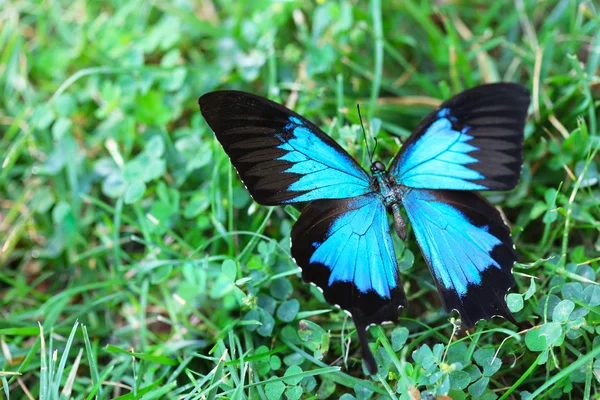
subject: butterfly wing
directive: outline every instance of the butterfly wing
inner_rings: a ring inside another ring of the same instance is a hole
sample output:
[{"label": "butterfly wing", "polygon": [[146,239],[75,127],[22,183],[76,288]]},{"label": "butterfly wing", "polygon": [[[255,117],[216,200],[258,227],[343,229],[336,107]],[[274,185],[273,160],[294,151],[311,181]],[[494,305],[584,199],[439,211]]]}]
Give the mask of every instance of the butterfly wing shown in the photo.
[{"label": "butterfly wing", "polygon": [[522,163],[523,141],[523,130],[529,102],[529,91],[521,85],[509,83],[497,83],[478,86],[463,92],[445,102],[435,111],[428,115],[412,134],[394,159],[390,168],[390,176],[396,183],[413,188],[467,190],[508,190],[517,185]]},{"label": "butterfly wing", "polygon": [[296,262],[302,269],[302,275],[304,280],[315,284],[322,289],[325,299],[352,314],[361,342],[364,357],[372,375],[377,371],[376,363],[367,345],[365,330],[371,324],[380,324],[386,321],[396,321],[398,317],[398,307],[406,307],[406,297],[400,281],[385,207],[378,194],[371,193],[351,199],[327,200],[317,200],[306,206],[293,228],[291,235],[292,243],[291,252]]},{"label": "butterfly wing", "polygon": [[502,316],[517,324],[507,307],[505,299],[506,293],[515,283],[512,273],[512,268],[518,257],[513,245],[509,231],[500,214],[486,199],[477,193],[441,190],[409,189],[404,195],[402,201],[422,253],[433,276],[445,310],[449,312],[454,309],[458,311],[465,326],[472,327],[479,319],[487,319],[497,315]]},{"label": "butterfly wing", "polygon": [[278,104],[264,98],[240,91],[216,91],[204,95],[198,100],[202,114],[229,156],[238,173],[252,196],[259,203],[265,205],[275,205],[324,199],[355,197],[371,191],[369,187],[370,178],[364,170],[334,141],[317,127],[296,113]]}]

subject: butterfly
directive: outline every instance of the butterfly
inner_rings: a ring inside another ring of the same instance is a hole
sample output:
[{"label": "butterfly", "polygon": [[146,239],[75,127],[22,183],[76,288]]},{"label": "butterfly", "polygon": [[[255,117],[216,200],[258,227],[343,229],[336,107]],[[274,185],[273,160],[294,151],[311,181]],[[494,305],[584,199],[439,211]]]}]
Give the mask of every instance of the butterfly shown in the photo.
[{"label": "butterfly", "polygon": [[425,261],[431,271],[445,311],[458,310],[463,327],[472,327],[478,320],[501,316],[517,324],[506,304],[505,295],[515,283],[512,268],[518,257],[507,226],[498,210],[476,191],[503,191],[513,189],[518,182],[522,165],[524,126],[530,99],[529,91],[521,85],[510,83],[497,83],[478,86],[464,91],[444,102],[417,126],[388,167],[378,161],[372,163],[369,174],[338,144],[314,124],[284,106],[250,93],[226,90],[207,93],[198,99],[201,113],[223,147],[256,203],[268,206],[307,203],[291,231],[291,254],[302,271],[303,280],[314,284],[321,289],[326,300],[350,313],[355,323],[368,373],[376,374],[377,365],[366,338],[366,330],[370,325],[399,320],[399,309],[407,306],[407,298],[400,279],[387,213],[392,213],[394,230],[403,241],[407,239],[407,225],[401,212],[403,207]]}]

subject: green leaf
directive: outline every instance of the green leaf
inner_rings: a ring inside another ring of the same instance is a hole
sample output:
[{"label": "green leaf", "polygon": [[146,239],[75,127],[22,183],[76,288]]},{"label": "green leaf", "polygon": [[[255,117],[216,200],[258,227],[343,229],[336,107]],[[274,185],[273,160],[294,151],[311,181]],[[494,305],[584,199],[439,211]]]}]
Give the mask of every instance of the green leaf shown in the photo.
[{"label": "green leaf", "polygon": [[156,285],[164,281],[168,278],[169,278],[173,269],[173,265],[165,265],[161,267],[153,269],[151,272],[151,284]]},{"label": "green leaf", "polygon": [[561,324],[557,322],[548,322],[550,323],[543,324],[540,329],[540,336],[545,337],[546,342],[548,346],[558,346],[562,344],[564,337]]},{"label": "green leaf", "polygon": [[280,352],[284,348],[279,348],[271,350],[266,346],[262,345],[255,349],[252,356],[246,358],[246,361],[255,361],[271,365],[271,356],[276,353]]},{"label": "green leaf", "polygon": [[288,366],[296,365],[300,365],[305,361],[304,356],[298,353],[292,353],[283,358],[284,364]]},{"label": "green leaf", "polygon": [[409,333],[408,329],[404,327],[398,327],[392,331],[391,335],[392,347],[395,352],[397,352],[401,350],[401,349],[404,345],[405,344],[408,337]]},{"label": "green leaf", "polygon": [[207,210],[210,205],[210,202],[208,198],[205,193],[201,192],[196,192],[190,200],[184,210],[184,217],[188,219],[193,218],[197,216],[203,212]]},{"label": "green leaf", "polygon": [[441,371],[437,371],[432,374],[431,375],[428,380],[428,384],[432,385],[436,383],[442,378],[443,374],[443,372]]},{"label": "green leaf", "polygon": [[64,137],[71,132],[72,123],[70,119],[66,118],[58,118],[52,127],[52,133],[53,139],[59,141]]},{"label": "green leaf", "polygon": [[258,251],[262,256],[267,257],[274,253],[276,249],[276,245],[274,242],[270,241],[260,241],[257,247]]},{"label": "green leaf", "polygon": [[354,389],[356,396],[353,396],[359,399],[370,399],[373,393],[373,391],[367,387],[358,383],[354,386]]},{"label": "green leaf", "polygon": [[532,329],[526,333],[525,342],[529,350],[536,352],[540,352],[544,350],[548,347],[547,345],[546,338],[540,334],[541,332],[541,328],[536,329]]},{"label": "green leaf", "polygon": [[143,174],[143,178],[146,183],[152,180],[157,179],[161,177],[165,174],[166,170],[166,164],[165,160],[161,159],[156,159],[145,166]]},{"label": "green leaf", "polygon": [[552,321],[561,323],[568,321],[569,317],[575,308],[575,304],[570,300],[564,300],[557,304],[553,311],[552,316]]},{"label": "green leaf", "polygon": [[273,329],[275,325],[275,321],[271,315],[263,310],[260,310],[259,313],[260,319],[259,319],[262,325],[256,329],[257,333],[264,337],[269,337],[272,333]]},{"label": "green leaf", "polygon": [[548,205],[541,201],[537,201],[533,206],[530,211],[529,216],[532,220],[536,219],[541,215],[548,209]]},{"label": "green leaf", "polygon": [[467,366],[462,370],[470,375],[471,381],[474,381],[478,379],[482,376],[482,374],[480,370],[476,365],[472,364]]},{"label": "green leaf", "polygon": [[243,325],[246,330],[251,332],[256,330],[261,324],[259,320],[260,316],[259,315],[259,311],[256,309],[252,309],[254,310],[251,310],[246,314],[242,320],[245,324]]},{"label": "green leaf", "polygon": [[467,345],[463,342],[452,342],[449,346],[446,357],[446,362],[449,364],[460,363],[462,364],[469,356],[467,355],[468,349]]},{"label": "green leaf", "polygon": [[122,178],[119,174],[109,174],[102,182],[102,191],[107,197],[114,198],[118,197],[125,191],[127,184]]},{"label": "green leaf", "polygon": [[300,374],[304,371],[298,366],[290,366],[286,371],[284,374],[284,382],[289,385],[295,385],[299,384],[303,377],[292,377],[290,376]]},{"label": "green leaf", "polygon": [[544,224],[550,224],[556,221],[558,217],[558,213],[556,211],[557,206],[556,205],[556,199],[558,195],[558,191],[554,188],[550,188],[545,191],[546,209],[547,210],[544,215],[543,220]]},{"label": "green leaf", "polygon": [[[595,163],[592,162],[587,165],[587,170],[580,184],[581,189],[582,188],[595,185],[599,182],[599,174],[598,169]],[[575,175],[578,177],[584,173],[587,162],[584,160],[582,160],[577,162],[575,166]]]},{"label": "green leaf", "polygon": [[215,281],[209,292],[209,296],[214,299],[218,299],[222,298],[233,291],[234,285],[230,279],[223,275],[220,275]]},{"label": "green leaf", "polygon": [[284,326],[282,330],[281,331],[281,337],[285,340],[290,342],[294,344],[300,344],[301,342],[297,331],[292,326],[288,324],[288,325]]},{"label": "green leaf", "polygon": [[589,306],[591,307],[595,307],[600,305],[600,288],[598,285],[594,285],[591,284],[584,290],[583,294],[585,303]]},{"label": "green leaf", "polygon": [[536,290],[536,285],[535,280],[536,279],[532,278],[530,280],[530,285],[527,291],[524,295],[524,300],[528,300],[529,299],[535,294]]},{"label": "green leaf", "polygon": [[433,346],[433,350],[432,351],[433,355],[436,360],[441,360],[443,356],[444,348],[445,348],[443,344],[439,343],[438,343]]},{"label": "green leaf", "polygon": [[225,276],[230,282],[234,282],[236,280],[237,272],[237,265],[235,261],[230,259],[228,259],[223,261],[221,268],[223,276]]},{"label": "green leaf", "polygon": [[317,385],[317,381],[315,377],[313,376],[306,376],[301,382],[301,386],[304,387],[305,391],[310,392],[308,393],[313,392]]},{"label": "green leaf", "polygon": [[144,179],[144,170],[146,166],[142,161],[144,160],[139,156],[134,159],[126,163],[123,169],[122,175],[124,180],[131,183],[135,181]]},{"label": "green leaf", "polygon": [[292,299],[282,303],[279,307],[277,311],[276,315],[278,319],[284,322],[289,322],[293,320],[297,315],[300,308],[300,302],[296,299]]},{"label": "green leaf", "polygon": [[458,370],[460,371],[453,371],[449,374],[450,380],[450,385],[452,389],[461,390],[467,387],[471,381],[470,375],[466,372]]},{"label": "green leaf", "polygon": [[154,135],[147,143],[145,147],[145,152],[152,157],[159,158],[163,155],[165,148],[164,144],[163,139],[160,135]]},{"label": "green leaf", "polygon": [[213,157],[212,147],[210,143],[206,141],[202,141],[200,137],[196,136],[186,136],[177,140],[175,147],[183,158],[186,160],[185,171],[190,172],[207,165],[212,161]]},{"label": "green leaf", "polygon": [[537,361],[537,365],[543,365],[547,363],[549,353],[549,349],[547,347],[540,355]]},{"label": "green leaf", "polygon": [[265,311],[271,315],[275,312],[275,309],[277,304],[275,300],[271,297],[266,295],[259,295],[257,300],[257,304]]},{"label": "green leaf", "polygon": [[524,304],[522,295],[514,293],[511,293],[507,295],[506,299],[507,305],[510,311],[514,313],[521,311],[523,308]]},{"label": "green leaf", "polygon": [[414,360],[422,365],[426,369],[432,366],[436,361],[430,348],[427,344],[423,344],[419,349],[414,352],[412,356]]},{"label": "green leaf", "polygon": [[330,335],[327,333],[321,334],[321,338],[319,346],[315,349],[313,353],[314,357],[320,360],[322,360],[324,356],[328,353],[330,344]]},{"label": "green leaf", "polygon": [[285,395],[288,400],[298,400],[302,397],[303,390],[301,386],[293,386],[295,387],[290,387],[286,390]]},{"label": "green leaf", "polygon": [[298,335],[302,341],[315,341],[320,342],[322,334],[326,333],[320,326],[313,322],[308,320],[301,320],[299,324]]},{"label": "green leaf", "polygon": [[556,211],[556,197],[558,193],[555,188],[551,188],[546,191],[545,195],[546,201],[546,210],[547,210],[544,214],[544,218],[541,220],[547,225],[553,223],[558,218],[558,214]]},{"label": "green leaf", "polygon": [[287,278],[279,278],[272,282],[270,289],[271,294],[275,299],[283,300],[287,298],[293,292],[293,288],[291,284]]},{"label": "green leaf", "polygon": [[482,377],[476,382],[469,386],[468,391],[472,396],[476,397],[481,396],[487,387],[487,386],[489,382],[489,378],[487,377]]},{"label": "green leaf", "polygon": [[271,400],[280,400],[285,390],[285,385],[283,382],[279,381],[274,381],[276,382],[268,382],[265,386],[265,393],[268,399]]},{"label": "green leaf", "polygon": [[144,95],[139,96],[136,98],[135,117],[141,122],[148,125],[160,126],[168,123],[172,119],[171,110],[164,102],[162,93],[154,91],[149,91]]},{"label": "green leaf", "polygon": [[136,202],[141,199],[146,190],[146,186],[144,182],[140,180],[130,183],[127,187],[124,197],[124,202],[127,204],[131,204]]},{"label": "green leaf", "polygon": [[468,395],[465,391],[464,393],[463,390],[458,390],[452,389],[447,393],[447,397],[453,400],[466,400]]},{"label": "green leaf", "polygon": [[78,111],[76,99],[72,95],[67,93],[64,93],[55,99],[54,106],[53,108],[58,116],[65,117],[70,116],[74,114]]},{"label": "green leaf", "polygon": [[63,223],[63,221],[69,217],[72,213],[71,208],[68,202],[64,201],[59,201],[52,210],[52,219],[54,223],[58,225]]},{"label": "green leaf", "polygon": [[323,399],[327,398],[332,395],[335,391],[336,390],[336,386],[335,382],[330,379],[323,379],[319,388],[316,394],[317,398],[321,398]]},{"label": "green leaf", "polygon": [[266,54],[263,52],[258,50],[254,50],[248,53],[239,53],[236,60],[238,65],[238,72],[243,80],[250,82],[255,80],[258,76],[261,68],[266,60]]},{"label": "green leaf", "polygon": [[559,297],[553,294],[549,295],[545,295],[540,299],[539,306],[539,313],[543,316],[550,317],[555,306],[561,301]]},{"label": "green leaf", "polygon": [[440,382],[436,390],[439,393],[448,393],[448,392],[450,389],[450,380],[448,375],[444,374],[441,383]]},{"label": "green leaf", "polygon": [[282,362],[281,363],[281,358],[275,355],[272,355],[270,359],[270,366],[273,371],[277,370],[282,367],[281,366]]},{"label": "green leaf", "polygon": [[502,363],[500,359],[496,357],[494,357],[495,353],[495,349],[478,349],[474,354],[474,358],[477,364],[483,368],[483,375],[489,377],[496,373],[500,368]]},{"label": "green leaf", "polygon": [[69,161],[72,156],[69,150],[70,145],[66,142],[68,142],[67,138],[64,138],[58,142],[46,160],[44,165],[46,173],[50,175],[55,175],[62,170],[62,169]]},{"label": "green leaf", "polygon": [[408,249],[405,249],[402,254],[402,258],[399,260],[398,265],[400,272],[405,272],[412,268],[414,264],[415,258],[413,252]]},{"label": "green leaf", "polygon": [[580,282],[569,282],[562,286],[561,292],[563,299],[567,300],[572,299],[579,300],[583,300],[583,288]]}]

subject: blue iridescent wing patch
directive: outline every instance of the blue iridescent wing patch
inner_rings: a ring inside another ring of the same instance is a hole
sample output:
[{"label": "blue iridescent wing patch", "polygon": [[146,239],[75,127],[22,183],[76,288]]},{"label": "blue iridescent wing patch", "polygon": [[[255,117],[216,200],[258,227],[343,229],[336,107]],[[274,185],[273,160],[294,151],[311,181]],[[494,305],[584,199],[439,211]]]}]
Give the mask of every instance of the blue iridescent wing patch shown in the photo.
[{"label": "blue iridescent wing patch", "polygon": [[476,193],[444,190],[409,189],[404,195],[402,201],[423,256],[433,276],[446,312],[457,310],[460,314],[461,320],[466,327],[472,327],[479,319],[488,319],[494,316],[502,316],[517,324],[507,307],[505,299],[506,293],[515,283],[512,273],[513,264],[518,260],[510,235],[509,230],[498,211],[481,196]]},{"label": "blue iridescent wing patch", "polygon": [[406,307],[406,296],[401,285],[385,207],[380,197],[375,192],[355,198],[335,200],[320,200],[310,203],[303,211],[292,230],[291,237],[291,252],[296,262],[302,269],[302,276],[305,281],[313,283],[322,289],[325,299],[330,303],[350,312],[355,322],[363,350],[363,356],[371,373],[376,373],[376,364],[366,342],[365,330],[368,325],[398,320],[398,307]]},{"label": "blue iridescent wing patch", "polygon": [[435,111],[425,118],[409,138],[393,161],[389,170],[390,177],[398,184],[415,188],[463,190],[510,190],[517,184],[521,170],[523,145],[523,130],[529,102],[529,91],[521,85],[506,83],[497,83],[478,86],[463,92],[445,102]]},{"label": "blue iridescent wing patch", "polygon": [[250,193],[257,202],[264,205],[276,205],[325,199],[349,198],[362,195],[371,191],[369,185],[370,177],[338,144],[313,124],[294,112],[278,104],[261,97],[238,91],[216,91],[204,95],[198,100],[202,114],[229,156],[231,161]]}]

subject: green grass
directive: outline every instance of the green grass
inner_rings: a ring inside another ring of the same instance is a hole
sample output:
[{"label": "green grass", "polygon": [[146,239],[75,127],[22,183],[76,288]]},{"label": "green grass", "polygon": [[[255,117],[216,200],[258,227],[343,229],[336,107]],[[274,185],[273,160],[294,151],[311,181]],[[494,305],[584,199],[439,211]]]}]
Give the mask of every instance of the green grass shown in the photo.
[{"label": "green grass", "polygon": [[[600,398],[600,191],[599,180],[600,16],[596,2],[583,0],[492,2],[412,1],[318,2],[306,7],[303,2],[238,1],[111,2],[12,0],[0,12],[0,398],[238,399],[313,398],[412,398],[445,395],[458,399]],[[260,207],[253,203],[197,109],[197,97],[220,87],[250,91],[283,103],[320,125],[364,165],[367,161],[355,104],[363,106],[365,120],[379,140],[377,158],[387,163],[416,124],[440,101],[467,87],[500,80],[520,82],[532,90],[532,104],[526,129],[525,158],[520,185],[512,192],[488,194],[509,221],[522,263],[514,267],[517,284],[508,300],[518,320],[531,322],[534,328],[519,332],[502,318],[478,323],[469,333],[454,328],[452,316],[445,313],[413,238],[406,244],[394,239],[410,304],[397,325],[371,328],[369,336],[381,370],[378,376],[365,377],[352,321],[326,303],[318,291],[302,282],[289,254],[289,233],[300,209]]]}]

